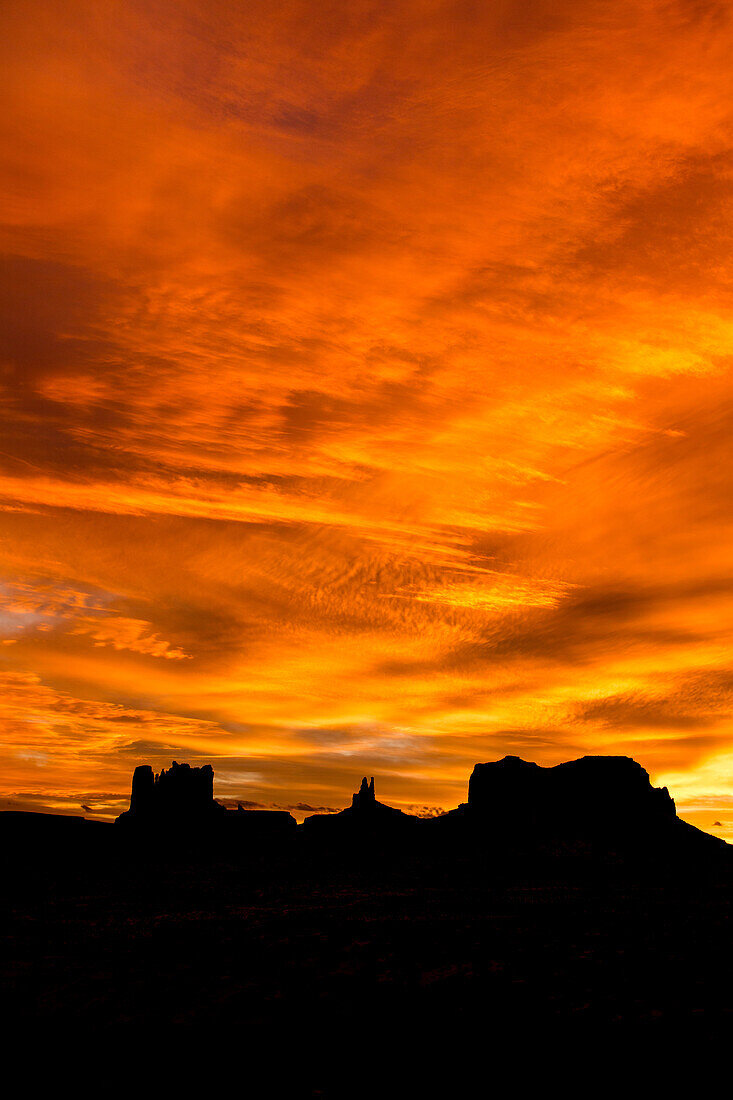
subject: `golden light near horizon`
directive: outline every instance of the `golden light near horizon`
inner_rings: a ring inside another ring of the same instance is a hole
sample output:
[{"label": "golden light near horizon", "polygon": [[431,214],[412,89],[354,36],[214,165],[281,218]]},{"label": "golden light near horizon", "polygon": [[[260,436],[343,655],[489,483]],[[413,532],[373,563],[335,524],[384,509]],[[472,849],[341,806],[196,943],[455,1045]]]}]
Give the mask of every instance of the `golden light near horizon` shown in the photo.
[{"label": "golden light near horizon", "polygon": [[3,805],[114,816],[126,801],[135,764],[211,761],[219,797],[308,810],[344,805],[362,774],[376,774],[383,800],[425,812],[462,801],[472,764],[514,753],[547,765],[591,752],[633,755],[676,798],[681,816],[733,840],[731,484],[733,457],[733,235],[733,8],[713,0],[457,2],[248,3],[154,0],[12,0],[3,7],[2,216],[0,398],[0,729]]}]

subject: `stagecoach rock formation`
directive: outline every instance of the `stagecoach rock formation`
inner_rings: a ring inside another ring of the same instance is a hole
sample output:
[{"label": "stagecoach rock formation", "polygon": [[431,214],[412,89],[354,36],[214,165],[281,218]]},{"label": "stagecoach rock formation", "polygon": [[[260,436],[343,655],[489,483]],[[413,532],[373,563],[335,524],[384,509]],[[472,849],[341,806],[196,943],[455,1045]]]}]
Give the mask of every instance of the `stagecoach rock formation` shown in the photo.
[{"label": "stagecoach rock formation", "polygon": [[372,776],[368,784],[365,776],[361,783],[360,790],[352,795],[352,809],[368,811],[368,806],[376,802],[375,796],[374,779]]},{"label": "stagecoach rock formation", "polygon": [[419,819],[377,801],[375,795],[374,777],[369,781],[364,777],[358,792],[353,794],[351,806],[337,813],[312,815],[304,820],[303,829],[306,836],[312,840],[334,841],[391,837],[402,836],[419,824]]}]

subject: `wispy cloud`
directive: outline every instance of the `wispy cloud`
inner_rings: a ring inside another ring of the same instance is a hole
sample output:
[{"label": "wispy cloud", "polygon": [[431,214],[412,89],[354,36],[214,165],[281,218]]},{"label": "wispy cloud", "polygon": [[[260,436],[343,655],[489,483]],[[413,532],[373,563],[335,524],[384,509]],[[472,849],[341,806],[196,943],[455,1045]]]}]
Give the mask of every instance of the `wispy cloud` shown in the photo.
[{"label": "wispy cloud", "polygon": [[628,751],[682,793],[726,797],[731,607],[729,470],[732,460],[730,198],[733,185],[733,17],[728,4],[675,2],[446,4],[439,0],[313,4],[81,1],[70,11],[45,1],[4,5],[0,260],[0,320],[5,338],[0,365],[0,551],[7,790],[49,799],[125,789],[133,742],[213,755],[229,797],[283,805],[340,806],[369,766],[382,773],[394,804],[435,807],[459,800],[474,761],[516,750],[547,763],[583,751]]}]

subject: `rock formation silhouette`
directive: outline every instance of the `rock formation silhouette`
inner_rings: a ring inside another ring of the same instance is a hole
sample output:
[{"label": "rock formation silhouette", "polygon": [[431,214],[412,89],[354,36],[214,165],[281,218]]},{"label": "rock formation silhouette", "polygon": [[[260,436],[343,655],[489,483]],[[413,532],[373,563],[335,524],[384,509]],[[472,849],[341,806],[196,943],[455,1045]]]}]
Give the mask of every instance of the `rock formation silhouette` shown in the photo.
[{"label": "rock formation silhouette", "polygon": [[574,851],[590,859],[611,857],[626,860],[658,856],[667,858],[694,852],[709,854],[727,847],[724,843],[679,819],[667,788],[654,788],[645,769],[630,757],[588,756],[548,768],[510,755],[499,761],[475,765],[469,781],[468,802],[428,823],[443,844],[479,844],[502,853],[541,853],[545,858]]},{"label": "rock formation silhouette", "polygon": [[117,820],[122,823],[149,823],[174,819],[180,822],[201,821],[226,812],[224,807],[213,798],[214,771],[210,764],[192,768],[188,763],[179,764],[174,760],[169,770],[164,769],[156,776],[149,765],[139,765],[133,773],[130,807]]},{"label": "rock formation silhouette", "polygon": [[[147,764],[135,769],[129,808],[116,825],[57,815],[0,812],[0,881],[4,882],[3,971],[10,1011],[36,1044],[40,1019],[56,1034],[69,1023],[68,1049],[76,1052],[79,1035],[122,1035],[126,1051],[139,1051],[140,1036],[187,1043],[204,1051],[202,1088],[211,1065],[201,1041],[209,1029],[213,1050],[259,1051],[270,1036],[275,1044],[263,1062],[265,1088],[277,1092],[283,1058],[296,1065],[292,1095],[358,1095],[375,1090],[375,1074],[352,1075],[367,1042],[373,1051],[417,1037],[404,1088],[414,1093],[414,1060],[432,1070],[430,1049],[446,1049],[454,1066],[459,1035],[468,1037],[460,1057],[474,1069],[489,1035],[498,1038],[489,1057],[518,1035],[524,1059],[554,1022],[552,1048],[574,1067],[592,1021],[601,1027],[603,1058],[623,1047],[626,1021],[641,1023],[644,1044],[666,1020],[679,1023],[682,1044],[690,1042],[698,1018],[724,1049],[731,1016],[733,848],[679,821],[669,792],[653,788],[644,769],[627,758],[587,758],[548,768],[512,757],[474,767],[465,805],[437,818],[420,819],[377,801],[374,781],[364,778],[344,811],[310,817],[298,829],[288,812],[226,808],[213,799],[213,769],[175,763],[157,776]],[[323,1089],[304,1088],[302,1072],[306,1052],[321,1063],[326,1049],[348,1050],[348,1062]],[[190,1077],[190,1061],[175,1048],[173,1059]],[[582,1081],[595,1083],[598,1065]]]},{"label": "rock formation silhouette", "polygon": [[675,805],[666,788],[653,788],[646,771],[632,758],[588,756],[569,762],[546,768],[513,755],[496,762],[476,765],[469,780],[468,807],[475,816],[499,818],[513,824],[546,826],[551,823],[583,824],[611,822],[642,823],[646,820],[675,818]]},{"label": "rock formation silhouette", "polygon": [[[287,811],[259,809],[228,809],[213,798],[214,769],[209,764],[197,767],[175,761],[156,775],[150,765],[140,765],[134,771],[129,809],[118,816],[117,839],[146,843],[149,837],[161,837],[165,853],[204,839],[211,859],[224,852],[266,852],[305,845],[308,851],[321,847],[373,849],[388,858],[390,851],[412,851],[428,862],[434,857],[449,861],[482,852],[497,862],[545,863],[568,855],[591,862],[647,860],[712,859],[733,854],[727,844],[679,819],[667,788],[653,788],[646,770],[631,758],[588,756],[547,768],[511,755],[499,761],[476,764],[469,779],[467,803],[439,816],[422,820],[376,800],[374,778],[364,778],[349,807],[339,812],[309,816],[300,828]],[[30,853],[45,849],[60,851],[108,843],[107,825],[79,819],[14,811],[0,814],[0,822],[7,844],[24,844]]]},{"label": "rock formation silhouette", "polygon": [[374,778],[372,776],[368,785],[367,780],[365,776],[361,783],[360,790],[352,795],[352,809],[363,810],[367,810],[367,805],[376,803],[375,796]]},{"label": "rock formation silhouette", "polygon": [[249,839],[264,843],[293,836],[296,828],[295,819],[287,811],[246,810],[240,804],[236,810],[229,810],[213,798],[214,771],[210,764],[197,767],[173,761],[171,767],[155,775],[150,765],[139,765],[133,773],[130,808],[117,817],[117,823],[137,831],[174,831],[192,834],[215,831],[228,841]]},{"label": "rock formation silhouette", "polygon": [[337,843],[344,841],[401,838],[420,824],[420,820],[397,809],[386,805],[376,800],[374,778],[369,781],[364,777],[358,792],[353,794],[351,807],[334,814],[319,814],[306,818],[303,824],[304,835],[310,840],[325,841]]}]

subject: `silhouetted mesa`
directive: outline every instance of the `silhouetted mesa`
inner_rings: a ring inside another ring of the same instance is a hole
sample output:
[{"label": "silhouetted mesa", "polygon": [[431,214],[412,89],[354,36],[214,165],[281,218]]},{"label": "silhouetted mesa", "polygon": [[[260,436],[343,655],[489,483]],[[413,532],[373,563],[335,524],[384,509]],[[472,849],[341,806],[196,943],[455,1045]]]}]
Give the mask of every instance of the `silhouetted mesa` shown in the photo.
[{"label": "silhouetted mesa", "polygon": [[547,825],[552,822],[585,823],[620,821],[637,823],[676,816],[675,805],[666,788],[654,788],[646,771],[632,758],[588,756],[548,768],[508,755],[501,761],[476,765],[469,781],[468,806],[475,815],[499,816],[509,824]]},{"label": "silhouetted mesa", "polygon": [[479,837],[496,848],[531,847],[545,851],[592,846],[596,854],[608,849],[622,856],[674,850],[681,852],[722,850],[727,845],[677,818],[675,805],[666,788],[653,788],[647,772],[630,757],[590,756],[546,768],[512,755],[499,761],[475,765],[469,782],[468,803],[431,822],[437,834],[456,841],[459,835]]},{"label": "silhouetted mesa", "polygon": [[[652,787],[647,772],[630,757],[588,757],[546,768],[510,755],[500,761],[476,765],[470,778],[467,803],[437,817],[423,820],[376,801],[374,779],[364,778],[349,807],[337,813],[314,815],[305,819],[301,831],[309,844],[374,846],[382,852],[408,848],[429,859],[432,852],[451,857],[481,850],[500,862],[544,860],[567,855],[603,862],[609,856],[623,860],[714,856],[732,851],[726,843],[678,819],[668,789]],[[158,833],[169,839],[184,836],[188,842],[205,836],[212,856],[220,846],[244,844],[250,851],[296,840],[296,822],[287,811],[243,809],[229,810],[213,798],[214,771],[210,765],[195,767],[175,762],[156,776],[149,765],[140,765],[134,771],[130,808],[116,819],[126,835],[141,837]],[[20,828],[8,817],[6,831]],[[63,834],[70,837],[72,826],[65,825]]]},{"label": "silhouetted mesa", "polygon": [[377,801],[375,796],[374,777],[368,782],[365,776],[358,792],[353,794],[351,807],[334,814],[319,814],[306,818],[303,824],[304,833],[310,839],[334,841],[357,839],[382,839],[405,836],[421,824],[419,819]]},{"label": "silhouetted mesa", "polygon": [[149,765],[137,766],[133,775],[130,809],[119,816],[117,821],[123,823],[130,821],[151,823],[157,820],[174,819],[185,820],[204,819],[226,812],[224,807],[213,799],[213,769],[210,764],[193,768],[187,763],[179,764],[174,760],[168,772],[164,769],[156,776]]},{"label": "silhouetted mesa", "polygon": [[117,823],[140,830],[153,829],[185,829],[189,831],[209,831],[213,829],[228,836],[239,836],[265,840],[277,839],[295,835],[296,821],[287,811],[245,810],[241,805],[235,810],[229,810],[213,798],[214,771],[210,764],[196,767],[174,761],[169,770],[163,770],[156,776],[149,765],[139,765],[133,775],[130,808],[117,817]]}]

